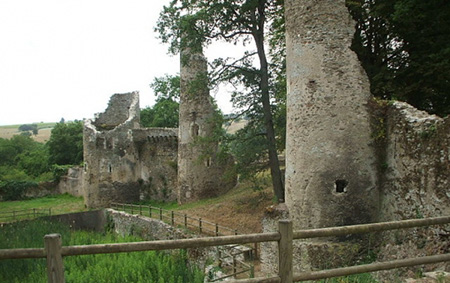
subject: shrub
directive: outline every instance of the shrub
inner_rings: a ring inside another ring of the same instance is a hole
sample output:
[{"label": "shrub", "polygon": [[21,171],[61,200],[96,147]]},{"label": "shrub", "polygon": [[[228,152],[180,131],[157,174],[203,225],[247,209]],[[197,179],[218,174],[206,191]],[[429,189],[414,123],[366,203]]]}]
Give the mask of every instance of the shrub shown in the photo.
[{"label": "shrub", "polygon": [[37,183],[29,181],[4,181],[0,182],[0,195],[3,200],[6,201],[20,200],[24,198],[27,189],[31,188],[32,187],[37,187],[38,185]]}]

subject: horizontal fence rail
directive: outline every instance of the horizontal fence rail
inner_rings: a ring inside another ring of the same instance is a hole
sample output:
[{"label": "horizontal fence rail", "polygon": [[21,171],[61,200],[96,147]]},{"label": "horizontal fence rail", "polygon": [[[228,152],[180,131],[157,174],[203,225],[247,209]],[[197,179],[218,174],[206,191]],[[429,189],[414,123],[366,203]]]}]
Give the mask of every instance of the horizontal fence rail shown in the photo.
[{"label": "horizontal fence rail", "polygon": [[40,209],[32,208],[30,209],[8,211],[0,212],[0,223],[6,223],[13,222],[21,220],[33,219],[44,216],[49,216],[53,213],[51,213],[51,208],[47,209]]},{"label": "horizontal fence rail", "polygon": [[111,208],[133,214],[138,214],[163,221],[175,227],[178,226],[193,230],[205,235],[216,236],[235,235],[239,234],[237,230],[226,227],[200,218],[190,216],[172,210],[168,210],[148,205],[141,205],[117,203],[112,203]]},{"label": "horizontal fence rail", "polygon": [[61,240],[59,235],[46,235],[45,240],[45,249],[12,249],[0,250],[0,259],[37,258],[47,257],[48,282],[62,282],[57,279],[63,277],[62,257],[92,254],[128,252],[155,250],[164,250],[194,248],[201,247],[277,241],[280,255],[278,265],[278,276],[237,280],[231,282],[280,282],[287,283],[304,280],[314,280],[389,269],[440,262],[450,261],[450,254],[446,254],[385,262],[356,266],[296,274],[292,274],[292,245],[293,239],[300,239],[332,236],[357,233],[367,233],[375,231],[384,231],[403,228],[411,228],[450,223],[450,216],[432,218],[360,225],[293,231],[291,221],[279,221],[279,232],[198,238],[190,239],[172,240],[150,241],[126,243],[104,244],[73,246],[61,246]]}]

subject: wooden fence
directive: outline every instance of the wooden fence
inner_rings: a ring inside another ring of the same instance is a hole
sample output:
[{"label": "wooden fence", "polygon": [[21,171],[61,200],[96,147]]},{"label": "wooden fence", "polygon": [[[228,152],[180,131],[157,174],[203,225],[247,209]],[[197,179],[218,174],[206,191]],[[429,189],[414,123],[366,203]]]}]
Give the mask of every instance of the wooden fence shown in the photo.
[{"label": "wooden fence", "polygon": [[450,224],[450,216],[380,223],[294,231],[292,222],[287,220],[280,221],[278,232],[200,238],[173,240],[150,241],[127,243],[105,244],[73,246],[62,246],[60,234],[51,234],[44,237],[45,248],[23,249],[12,249],[0,250],[0,259],[39,258],[47,258],[47,266],[48,282],[64,282],[64,274],[63,257],[80,255],[158,250],[183,249],[224,245],[269,242],[277,241],[279,254],[278,263],[278,274],[270,277],[237,280],[233,282],[279,282],[288,283],[300,281],[313,280],[384,270],[427,264],[450,261],[450,254],[445,254],[377,263],[341,268],[327,270],[306,272],[298,274],[293,274],[293,240],[319,237],[323,237],[374,232],[446,224]]},{"label": "wooden fence", "polygon": [[0,212],[0,223],[6,223],[13,222],[21,220],[34,219],[38,217],[46,216],[50,216],[51,214],[51,208],[47,209],[42,209],[30,208],[32,209],[18,210],[12,211]]}]

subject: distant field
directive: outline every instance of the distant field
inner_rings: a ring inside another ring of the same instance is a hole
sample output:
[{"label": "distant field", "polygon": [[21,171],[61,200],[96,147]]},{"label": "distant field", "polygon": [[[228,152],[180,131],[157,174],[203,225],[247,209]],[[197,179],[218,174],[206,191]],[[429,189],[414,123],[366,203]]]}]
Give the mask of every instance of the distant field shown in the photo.
[{"label": "distant field", "polygon": [[[56,123],[37,123],[38,127],[38,135],[34,136],[33,134],[32,138],[37,141],[43,143],[49,140],[52,128],[54,127]],[[5,126],[0,126],[0,138],[3,138],[8,139],[15,135],[19,135],[20,133],[21,132],[17,129],[21,126],[19,125],[9,125]]]}]

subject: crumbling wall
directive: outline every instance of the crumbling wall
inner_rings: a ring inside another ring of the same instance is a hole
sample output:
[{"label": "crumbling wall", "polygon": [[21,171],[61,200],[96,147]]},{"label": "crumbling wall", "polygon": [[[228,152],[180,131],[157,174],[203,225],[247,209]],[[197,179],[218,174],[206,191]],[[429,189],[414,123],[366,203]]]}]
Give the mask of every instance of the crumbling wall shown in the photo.
[{"label": "crumbling wall", "polygon": [[207,61],[201,52],[194,52],[189,47],[181,51],[181,70],[180,74],[181,86],[179,116],[178,172],[178,202],[183,203],[220,195],[232,188],[236,182],[236,178],[224,179],[224,173],[231,160],[223,160],[221,163],[217,157],[218,142],[213,139],[214,128],[218,125],[214,118],[214,107],[211,96],[209,94],[207,72]]},{"label": "crumbling wall", "polygon": [[62,176],[58,183],[58,191],[62,194],[67,193],[74,196],[79,197],[84,196],[82,184],[83,186],[83,168],[81,167],[73,167],[68,169],[68,171],[66,175]]},{"label": "crumbling wall", "polygon": [[146,129],[133,130],[133,138],[138,151],[140,168],[140,199],[149,199],[163,201],[176,201],[177,197],[177,171],[178,129],[174,128],[150,128]]},{"label": "crumbling wall", "polygon": [[[406,103],[400,102],[395,102],[388,106],[385,122],[386,126],[386,146],[382,166],[384,171],[380,215],[381,221],[390,221],[450,215],[450,117],[441,118],[416,109]],[[379,252],[380,260],[430,255],[450,252],[449,238],[450,234],[448,227],[431,226],[426,228],[411,229],[385,233],[385,237]],[[419,266],[414,268],[397,270],[383,273],[384,279],[395,278],[399,276],[409,276],[423,267]],[[428,265],[424,267],[425,271],[434,269],[438,266],[442,269],[450,270],[449,263],[439,265]]]},{"label": "crumbling wall", "polygon": [[[83,136],[84,148],[84,163],[85,176],[83,184],[86,205],[91,208],[107,207],[112,202],[131,202],[139,200],[138,167],[138,154],[133,142],[132,130],[139,126],[139,96],[137,92],[122,94],[116,94],[111,97],[107,110],[103,113],[98,115],[98,118],[93,121],[89,120],[85,121]],[[115,111],[119,111],[120,115],[115,116]],[[127,117],[122,113],[127,113]]]},{"label": "crumbling wall", "polygon": [[337,226],[372,222],[376,220],[378,211],[378,189],[376,185],[376,155],[371,143],[371,117],[367,105],[370,98],[369,81],[355,54],[350,48],[354,32],[354,24],[345,5],[345,1],[293,1],[286,1],[287,73],[288,92],[287,105],[286,179],[286,203],[296,228],[311,228]]},{"label": "crumbling wall", "polygon": [[137,92],[113,95],[105,112],[100,114],[94,121],[89,120],[85,121],[84,132],[84,173],[83,186],[86,206],[91,207],[108,207],[111,202],[123,202],[128,203],[146,199],[172,201],[176,199],[177,159],[177,129],[161,128],[140,128],[139,105],[139,96]]}]

